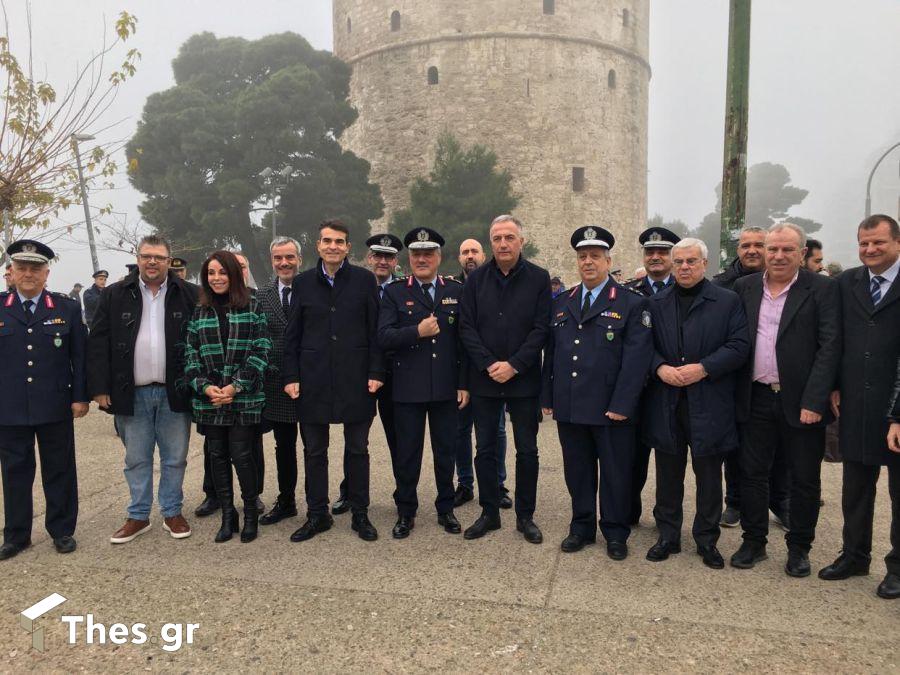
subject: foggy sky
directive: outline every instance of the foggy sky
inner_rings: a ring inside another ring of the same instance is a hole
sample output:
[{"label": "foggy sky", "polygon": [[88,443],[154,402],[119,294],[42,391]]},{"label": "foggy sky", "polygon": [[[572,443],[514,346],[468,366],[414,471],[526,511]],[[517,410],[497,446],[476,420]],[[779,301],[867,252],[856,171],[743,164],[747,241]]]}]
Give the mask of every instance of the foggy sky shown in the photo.
[{"label": "foggy sky", "polygon": [[[755,0],[753,6],[748,164],[769,161],[785,164],[795,185],[810,190],[810,196],[792,213],[824,223],[825,259],[856,265],[855,229],[863,214],[866,178],[880,152],[900,139],[900,0]],[[272,33],[294,30],[320,49],[331,49],[331,0],[129,0],[33,0],[32,7],[35,76],[45,77],[61,92],[75,71],[76,63],[84,63],[100,45],[105,25],[109,33],[115,17],[122,8],[138,16],[138,33],[128,44],[143,52],[136,76],[126,83],[105,119],[122,123],[98,140],[124,140],[132,134],[148,95],[174,85],[170,64],[182,42],[197,32],[210,31],[221,37],[234,35],[253,39]],[[650,86],[648,212],[695,225],[715,206],[714,188],[721,178],[728,0],[651,0],[650,59],[653,73]],[[63,243],[56,247],[62,259],[51,271],[50,286],[66,292],[76,280],[90,285],[90,257],[84,246]],[[873,211],[897,215],[900,192],[899,149],[886,159],[873,181]],[[90,201],[98,206],[110,203],[131,222],[138,221],[140,197],[121,172],[113,190],[91,192]],[[12,49],[21,59],[27,48],[24,18],[25,0],[6,0]],[[100,262],[117,278],[131,258],[100,250]],[[66,215],[70,222],[81,221],[80,209]],[[124,168],[124,151],[117,159]]]}]

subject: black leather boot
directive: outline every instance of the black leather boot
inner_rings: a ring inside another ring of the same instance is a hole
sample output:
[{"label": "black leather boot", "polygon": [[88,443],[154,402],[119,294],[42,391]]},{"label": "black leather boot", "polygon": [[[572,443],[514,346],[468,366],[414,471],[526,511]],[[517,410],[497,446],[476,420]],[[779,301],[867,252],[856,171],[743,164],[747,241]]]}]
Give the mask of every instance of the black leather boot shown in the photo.
[{"label": "black leather boot", "polygon": [[233,491],[231,477],[231,465],[226,441],[218,439],[207,439],[210,456],[210,464],[211,476],[218,500],[221,506],[222,516],[221,527],[213,540],[217,543],[228,542],[239,528],[238,515],[233,502]]},{"label": "black leather boot", "polygon": [[253,441],[247,442],[232,442],[230,447],[232,460],[241,490],[241,495],[244,505],[244,526],[240,537],[242,542],[250,542],[257,538],[258,526],[259,510],[257,505],[258,491],[258,470],[255,455],[256,450]]}]

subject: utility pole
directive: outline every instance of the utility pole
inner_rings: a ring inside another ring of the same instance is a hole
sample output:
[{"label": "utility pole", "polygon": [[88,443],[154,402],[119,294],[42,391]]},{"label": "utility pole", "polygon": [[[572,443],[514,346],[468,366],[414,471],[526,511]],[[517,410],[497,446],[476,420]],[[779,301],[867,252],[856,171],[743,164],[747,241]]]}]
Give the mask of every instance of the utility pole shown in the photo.
[{"label": "utility pole", "polygon": [[871,215],[871,185],[876,171],[881,163],[885,158],[889,154],[896,148],[900,147],[900,142],[898,142],[888,148],[878,159],[872,169],[867,180],[865,206],[865,217],[869,217]]},{"label": "utility pole", "polygon": [[745,223],[746,199],[747,151],[749,107],[749,74],[750,50],[751,0],[730,0],[726,101],[726,109],[721,207],[721,233],[720,238],[722,249],[730,256],[739,232]]},{"label": "utility pole", "polygon": [[75,156],[83,205],[88,236],[88,240],[94,274],[100,269],[94,237],[86,187],[84,179],[82,166],[78,142],[92,140],[96,137],[90,134],[72,134],[71,141]]}]

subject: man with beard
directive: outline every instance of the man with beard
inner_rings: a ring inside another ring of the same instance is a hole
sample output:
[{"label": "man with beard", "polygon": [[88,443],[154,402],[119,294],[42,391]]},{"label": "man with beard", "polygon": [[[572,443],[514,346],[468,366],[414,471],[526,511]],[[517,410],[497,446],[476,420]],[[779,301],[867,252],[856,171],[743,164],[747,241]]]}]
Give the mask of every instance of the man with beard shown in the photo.
[{"label": "man with beard", "polygon": [[[458,507],[474,499],[474,479],[472,435],[474,422],[472,412],[473,406],[469,405],[459,410],[455,462],[458,483],[453,506]],[[507,474],[505,462],[507,441],[506,430],[506,413],[504,408],[500,414],[497,439],[498,477],[500,488],[500,509],[512,509],[512,502],[505,484]],[[461,244],[458,258],[461,268],[459,279],[464,283],[470,274],[485,262],[485,256],[481,243],[475,239],[466,239]]]},{"label": "man with beard", "polygon": [[813,273],[817,274],[822,272],[824,268],[823,259],[823,246],[821,241],[814,239],[807,239],[807,249],[804,261],[804,269]]},{"label": "man with beard", "polygon": [[[672,273],[671,248],[681,240],[674,232],[662,227],[650,227],[640,234],[639,240],[643,253],[645,276],[624,285],[629,289],[650,298],[675,283]],[[629,524],[634,526],[639,524],[642,508],[641,495],[646,482],[651,449],[640,440],[641,433],[639,425],[637,429],[638,438],[636,446],[632,478]]]}]

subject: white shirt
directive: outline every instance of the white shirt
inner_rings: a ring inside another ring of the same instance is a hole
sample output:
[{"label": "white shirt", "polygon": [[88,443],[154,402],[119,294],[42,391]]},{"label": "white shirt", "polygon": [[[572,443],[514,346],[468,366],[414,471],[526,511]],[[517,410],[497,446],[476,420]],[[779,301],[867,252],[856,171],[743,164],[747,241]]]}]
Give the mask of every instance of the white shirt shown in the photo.
[{"label": "white shirt", "polygon": [[292,293],[292,285],[288,284],[284,284],[282,280],[279,277],[278,284],[278,290],[279,302],[284,298],[283,292],[286,287],[288,290],[288,294],[287,298],[289,303],[291,301]]},{"label": "white shirt", "polygon": [[166,380],[165,310],[165,297],[168,289],[167,280],[163,282],[155,296],[143,280],[139,280],[139,287],[141,292],[143,307],[134,353],[134,386],[142,386],[154,383],[164,384]]},{"label": "white shirt", "polygon": [[869,276],[869,287],[871,292],[871,283],[874,276],[879,276],[883,279],[880,283],[881,293],[881,301],[885,298],[900,270],[900,257],[893,265],[884,272],[879,275],[876,275],[872,273],[871,269],[868,270]]}]

